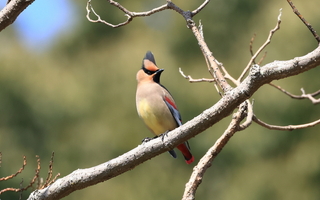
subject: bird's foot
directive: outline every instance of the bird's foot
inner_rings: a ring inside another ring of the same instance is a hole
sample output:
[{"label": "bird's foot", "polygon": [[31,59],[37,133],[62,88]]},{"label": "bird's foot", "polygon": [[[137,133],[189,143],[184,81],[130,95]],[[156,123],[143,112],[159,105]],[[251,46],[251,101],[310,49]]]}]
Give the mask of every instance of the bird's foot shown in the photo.
[{"label": "bird's foot", "polygon": [[143,143],[145,143],[153,139],[154,138],[147,137],[143,139],[142,142]]},{"label": "bird's foot", "polygon": [[169,136],[167,135],[169,131],[167,131],[163,133],[158,136],[161,137],[163,143],[163,141],[165,136]]}]

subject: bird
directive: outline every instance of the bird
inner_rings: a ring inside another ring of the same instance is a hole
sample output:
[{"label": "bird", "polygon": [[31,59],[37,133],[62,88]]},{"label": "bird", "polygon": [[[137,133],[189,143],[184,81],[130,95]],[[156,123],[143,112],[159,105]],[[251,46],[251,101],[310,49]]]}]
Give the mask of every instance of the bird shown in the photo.
[{"label": "bird", "polygon": [[[172,96],[168,90],[160,83],[160,76],[164,70],[157,67],[154,56],[149,50],[143,59],[143,60],[141,69],[137,72],[136,79],[137,79],[136,102],[136,106],[139,117],[141,118],[149,130],[157,137],[166,133],[182,125],[181,116],[179,112],[175,102]],[[191,154],[189,145],[187,141],[183,143],[178,145],[176,149],[180,150],[184,157],[187,164],[191,164],[194,160],[194,156]],[[169,153],[175,158],[177,157],[174,150],[170,150]]]}]

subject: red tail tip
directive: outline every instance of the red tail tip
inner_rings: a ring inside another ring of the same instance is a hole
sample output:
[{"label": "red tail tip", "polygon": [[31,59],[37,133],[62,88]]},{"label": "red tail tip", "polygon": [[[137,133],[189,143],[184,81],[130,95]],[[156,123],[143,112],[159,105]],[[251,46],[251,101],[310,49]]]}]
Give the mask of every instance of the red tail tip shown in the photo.
[{"label": "red tail tip", "polygon": [[192,164],[190,163],[194,162],[194,157],[192,155],[192,158],[188,160],[185,160],[187,164]]}]

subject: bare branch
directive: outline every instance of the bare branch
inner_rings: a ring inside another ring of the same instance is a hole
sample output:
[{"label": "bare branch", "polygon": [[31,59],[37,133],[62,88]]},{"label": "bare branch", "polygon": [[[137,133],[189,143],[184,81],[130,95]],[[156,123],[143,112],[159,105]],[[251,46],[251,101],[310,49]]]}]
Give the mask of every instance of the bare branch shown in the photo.
[{"label": "bare branch", "polygon": [[29,185],[24,188],[20,189],[20,191],[22,191],[26,190],[31,187],[32,187],[32,186],[36,181],[38,179],[41,167],[40,159],[39,156],[35,156],[37,157],[37,169],[35,170],[35,174],[32,180],[30,181]]},{"label": "bare branch", "polygon": [[266,57],[267,53],[266,51],[264,54],[258,62],[257,64],[260,65],[261,65],[261,64]]},{"label": "bare branch", "polygon": [[[35,175],[28,185],[26,187],[22,187],[23,179],[22,182],[20,184],[20,188],[6,188],[0,191],[0,195],[5,192],[11,191],[16,192],[21,192],[26,190],[30,188],[35,182],[39,176],[40,170],[40,160],[38,156],[36,157],[38,158],[37,161],[38,164]],[[15,177],[23,171],[27,163],[26,156],[23,156],[23,165],[16,173],[6,177],[0,178],[0,181],[5,181],[14,177]]]},{"label": "bare branch", "polygon": [[320,38],[319,36],[313,28],[311,24],[306,21],[305,19],[300,13],[297,8],[296,8],[291,0],[287,0],[287,1],[291,7],[293,11],[300,19],[307,27],[310,31],[316,40],[317,40],[318,44],[320,43]]},{"label": "bare branch", "polygon": [[210,82],[215,82],[215,80],[213,79],[202,78],[200,79],[193,79],[189,74],[187,77],[181,69],[180,67],[179,70],[179,71],[182,76],[186,79],[188,79],[190,83],[206,82],[212,83]]},{"label": "bare branch", "polygon": [[[254,56],[253,49],[253,43],[256,36],[256,34],[255,32],[251,39],[249,45],[249,50],[252,57]],[[255,59],[253,59],[253,63],[255,64]]]},{"label": "bare branch", "polygon": [[[256,34],[254,34],[250,41],[249,46],[249,50],[252,57],[254,56],[253,49],[253,43],[256,36]],[[265,58],[267,54],[267,52],[265,52],[263,56],[259,61],[260,62],[256,63],[255,60],[254,58],[252,62],[254,64],[256,64],[260,65]]]},{"label": "bare branch", "polygon": [[[9,179],[13,179],[11,178],[15,177],[22,172],[27,164],[26,156],[23,156],[23,164],[22,166],[16,173],[9,176],[4,177],[0,178],[0,181],[5,181]],[[0,194],[2,193],[0,190]]]},{"label": "bare branch", "polygon": [[35,1],[36,0],[10,0],[12,1],[8,1],[7,5],[0,11],[0,32],[8,26],[12,24],[24,9],[28,7],[29,5]]},{"label": "bare branch", "polygon": [[214,159],[220,152],[230,139],[238,130],[239,124],[243,118],[244,117],[244,113],[247,109],[246,102],[245,102],[240,105],[240,106],[239,110],[234,114],[231,122],[226,130],[223,134],[215,143],[206,153],[200,160],[198,164],[194,168],[190,178],[187,184],[186,185],[182,200],[195,199],[195,194],[197,189],[201,183],[205,172],[211,165]]},{"label": "bare branch", "polygon": [[313,122],[305,124],[295,125],[279,126],[275,125],[271,125],[266,123],[259,119],[254,115],[253,117],[253,121],[262,126],[269,129],[273,130],[290,131],[300,129],[311,127],[316,126],[314,125],[320,124],[320,119],[317,120]]},{"label": "bare branch", "polygon": [[[317,104],[320,103],[320,97],[319,99],[315,99],[312,94],[306,94],[303,88],[301,88],[301,90],[303,94],[301,96],[305,98],[308,98],[313,104]],[[320,90],[315,93],[319,94],[319,92]]]},{"label": "bare branch", "polygon": [[50,161],[48,175],[45,182],[42,186],[38,186],[38,189],[42,189],[48,186],[53,183],[56,179],[56,178],[60,176],[59,172],[52,180],[53,165],[54,153],[53,151],[51,157]]},{"label": "bare branch", "polygon": [[191,12],[192,13],[192,17],[199,13],[210,1],[211,0],[206,0],[202,3],[204,4],[201,4],[198,8]]},{"label": "bare branch", "polygon": [[281,20],[282,10],[281,8],[279,11],[280,12],[277,19],[277,23],[274,29],[271,30],[268,37],[266,41],[257,51],[252,57],[246,67],[243,71],[239,78],[237,79],[240,83],[244,76],[248,71],[253,62],[256,58],[267,45],[270,44],[272,36],[273,36],[276,31],[280,29]]},{"label": "bare branch", "polygon": [[313,104],[317,104],[320,103],[320,97],[319,99],[313,98],[316,96],[320,94],[320,90],[319,90],[315,92],[310,94],[306,94],[303,88],[301,88],[302,94],[301,96],[292,94],[289,92],[285,90],[279,86],[276,85],[272,83],[270,83],[268,84],[274,87],[290,97],[294,99],[309,99]]},{"label": "bare branch", "polygon": [[214,79],[208,79],[204,78],[198,79],[193,79],[189,74],[187,77],[181,69],[180,67],[179,70],[179,71],[182,76],[186,79],[188,79],[190,83],[206,82],[210,82],[208,83],[214,82],[214,84],[215,88],[220,96],[222,96],[221,92],[220,92],[218,87]]},{"label": "bare branch", "polygon": [[[112,27],[115,28],[123,26],[129,23],[134,19],[132,18],[138,17],[149,16],[153,14],[161,11],[167,9],[169,9],[168,4],[163,5],[146,12],[132,12],[123,7],[121,4],[112,0],[108,0],[110,4],[116,7],[122,11],[123,12],[124,12],[127,19],[126,21],[118,24],[113,24],[109,23],[102,19],[101,18],[94,10],[91,4],[91,0],[88,0],[86,8],[87,13],[86,16],[89,21],[95,23],[102,23]],[[90,18],[90,13],[93,13],[96,18],[98,19],[94,20]]]}]

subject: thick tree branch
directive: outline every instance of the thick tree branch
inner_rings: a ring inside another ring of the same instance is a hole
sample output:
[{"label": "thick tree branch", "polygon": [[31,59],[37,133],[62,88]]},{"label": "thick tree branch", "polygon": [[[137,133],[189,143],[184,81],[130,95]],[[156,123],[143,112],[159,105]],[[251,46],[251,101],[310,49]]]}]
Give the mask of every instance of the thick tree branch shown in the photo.
[{"label": "thick tree branch", "polygon": [[128,152],[103,164],[87,169],[80,169],[73,172],[67,176],[59,179],[51,185],[41,190],[36,190],[29,196],[28,200],[44,199],[49,200],[53,199],[57,200],[75,191],[107,180],[134,168],[136,166],[152,158],[161,153],[165,152],[181,143],[202,132],[232,113],[232,111],[244,101],[249,98],[263,85],[272,81],[296,75],[316,67],[320,64],[320,46],[313,51],[304,56],[286,61],[275,61],[262,67],[256,65],[250,72],[248,77],[235,88],[228,92],[214,105],[183,125],[167,134],[169,136],[162,138],[157,138],[142,144]]},{"label": "thick tree branch", "polygon": [[8,2],[8,3],[0,12],[0,31],[1,31],[14,22],[16,19],[25,8],[35,1],[36,0],[12,0]]}]

